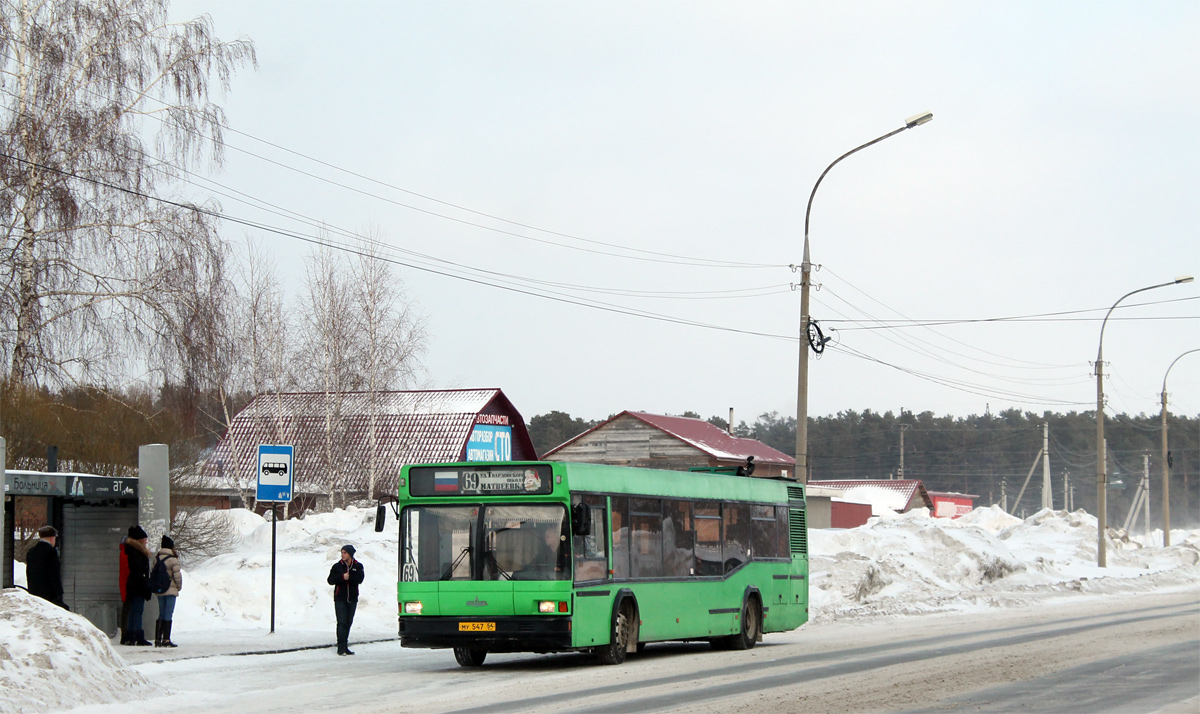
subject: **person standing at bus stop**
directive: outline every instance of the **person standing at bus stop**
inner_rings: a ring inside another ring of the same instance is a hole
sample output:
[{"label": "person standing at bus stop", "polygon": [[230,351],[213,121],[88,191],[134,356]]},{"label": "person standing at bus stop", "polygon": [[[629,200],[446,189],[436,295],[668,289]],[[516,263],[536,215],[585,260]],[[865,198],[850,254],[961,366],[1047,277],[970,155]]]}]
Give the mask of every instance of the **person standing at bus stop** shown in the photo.
[{"label": "person standing at bus stop", "polygon": [[128,622],[126,626],[126,634],[131,646],[152,646],[144,637],[143,618],[145,602],[151,598],[148,580],[150,567],[150,554],[147,543],[149,535],[139,526],[135,525],[129,529],[124,548],[128,563],[129,571],[126,581],[126,596],[130,606]]},{"label": "person standing at bus stop", "polygon": [[47,525],[40,528],[38,532],[39,540],[28,552],[26,558],[26,568],[28,591],[32,594],[40,597],[65,609],[69,609],[63,600],[64,589],[61,577],[61,566],[56,544],[58,533],[54,527]]},{"label": "person standing at bus stop", "polygon": [[337,655],[355,655],[348,647],[348,638],[356,610],[359,592],[359,586],[364,580],[365,573],[362,564],[353,557],[356,551],[355,546],[347,544],[340,550],[340,559],[331,568],[327,583],[334,586],[334,603],[337,622]]}]

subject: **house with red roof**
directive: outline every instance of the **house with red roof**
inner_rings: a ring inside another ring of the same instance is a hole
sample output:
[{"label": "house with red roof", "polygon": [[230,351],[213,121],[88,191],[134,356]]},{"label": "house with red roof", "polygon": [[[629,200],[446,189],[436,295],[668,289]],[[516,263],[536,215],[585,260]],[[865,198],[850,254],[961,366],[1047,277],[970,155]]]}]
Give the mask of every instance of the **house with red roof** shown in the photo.
[{"label": "house with red roof", "polygon": [[259,444],[281,444],[294,446],[293,475],[298,502],[292,510],[331,500],[336,504],[362,499],[395,499],[401,467],[410,464],[468,461],[514,461],[538,459],[523,418],[500,389],[468,389],[329,393],[320,392],[268,394],[258,396],[238,414],[204,466],[204,482],[218,492],[240,491],[242,502],[248,504],[256,483],[257,451]]},{"label": "house with red roof", "polygon": [[610,419],[554,448],[542,456],[546,460],[579,462],[642,467],[670,470],[685,470],[695,467],[743,467],[752,456],[755,477],[794,477],[795,459],[755,439],[737,437],[704,420],[692,418],[651,414],[633,411],[624,411]]}]

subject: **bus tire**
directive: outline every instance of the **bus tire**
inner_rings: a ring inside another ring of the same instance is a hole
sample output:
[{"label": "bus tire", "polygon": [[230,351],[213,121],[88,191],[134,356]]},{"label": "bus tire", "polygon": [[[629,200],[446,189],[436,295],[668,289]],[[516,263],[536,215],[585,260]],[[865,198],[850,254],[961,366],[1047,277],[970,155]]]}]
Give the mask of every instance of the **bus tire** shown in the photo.
[{"label": "bus tire", "polygon": [[486,650],[461,647],[454,647],[453,650],[456,661],[462,666],[467,667],[480,667],[484,662],[487,652]]},{"label": "bus tire", "polygon": [[750,595],[744,602],[740,619],[741,624],[740,631],[736,634],[723,637],[711,638],[710,643],[713,649],[720,650],[745,650],[752,649],[761,636],[762,628],[762,610],[758,598]]},{"label": "bus tire", "polygon": [[631,599],[625,599],[619,606],[613,619],[610,643],[600,647],[596,650],[600,663],[604,665],[615,665],[624,663],[634,627],[635,612]]},{"label": "bus tire", "polygon": [[747,650],[753,648],[761,635],[762,623],[762,611],[760,603],[756,597],[751,596],[746,598],[741,615],[741,628],[739,633],[729,637],[729,649],[736,650]]}]

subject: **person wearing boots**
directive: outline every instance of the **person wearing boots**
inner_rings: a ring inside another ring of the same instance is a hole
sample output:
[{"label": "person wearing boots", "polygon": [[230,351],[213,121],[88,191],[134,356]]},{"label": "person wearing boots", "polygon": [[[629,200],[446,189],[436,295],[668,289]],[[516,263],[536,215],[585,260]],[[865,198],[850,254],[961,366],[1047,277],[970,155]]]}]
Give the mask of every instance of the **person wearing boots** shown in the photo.
[{"label": "person wearing boots", "polygon": [[152,597],[149,587],[150,552],[147,545],[148,535],[139,525],[130,527],[125,546],[125,554],[128,562],[129,572],[126,581],[126,595],[130,604],[130,611],[125,633],[131,646],[151,646],[150,642],[145,639],[143,625],[144,604]]},{"label": "person wearing boots", "polygon": [[61,577],[61,566],[56,544],[58,533],[54,527],[47,525],[38,530],[39,541],[27,552],[26,560],[28,591],[32,594],[40,597],[65,609],[69,609],[63,600],[64,589]]},{"label": "person wearing boots", "polygon": [[337,655],[355,655],[348,647],[348,638],[356,610],[359,592],[359,585],[364,581],[364,570],[362,564],[353,558],[356,551],[354,545],[344,545],[340,552],[340,560],[332,566],[327,582],[335,587],[334,594],[334,603],[337,622]]},{"label": "person wearing boots", "polygon": [[159,618],[156,622],[155,647],[176,647],[171,638],[173,615],[178,594],[182,588],[182,573],[177,551],[173,539],[165,534],[161,540],[161,546],[156,557],[156,562],[162,560],[171,578],[171,586],[166,592],[158,595]]},{"label": "person wearing boots", "polygon": [[128,535],[122,537],[118,544],[119,558],[119,587],[122,605],[119,621],[120,637],[120,645],[131,645],[127,629],[131,605],[126,588],[129,572],[128,561],[125,550],[125,546],[128,540]]}]

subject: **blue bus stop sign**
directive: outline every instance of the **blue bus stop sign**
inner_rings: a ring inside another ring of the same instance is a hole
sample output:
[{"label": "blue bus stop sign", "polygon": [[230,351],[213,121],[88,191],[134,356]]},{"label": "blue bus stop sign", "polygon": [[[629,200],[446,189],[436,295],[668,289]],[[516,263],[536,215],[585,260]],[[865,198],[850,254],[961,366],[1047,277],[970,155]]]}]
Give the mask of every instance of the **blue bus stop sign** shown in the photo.
[{"label": "blue bus stop sign", "polygon": [[291,502],[293,495],[293,445],[260,445],[258,451],[258,475],[256,499],[262,502]]}]

